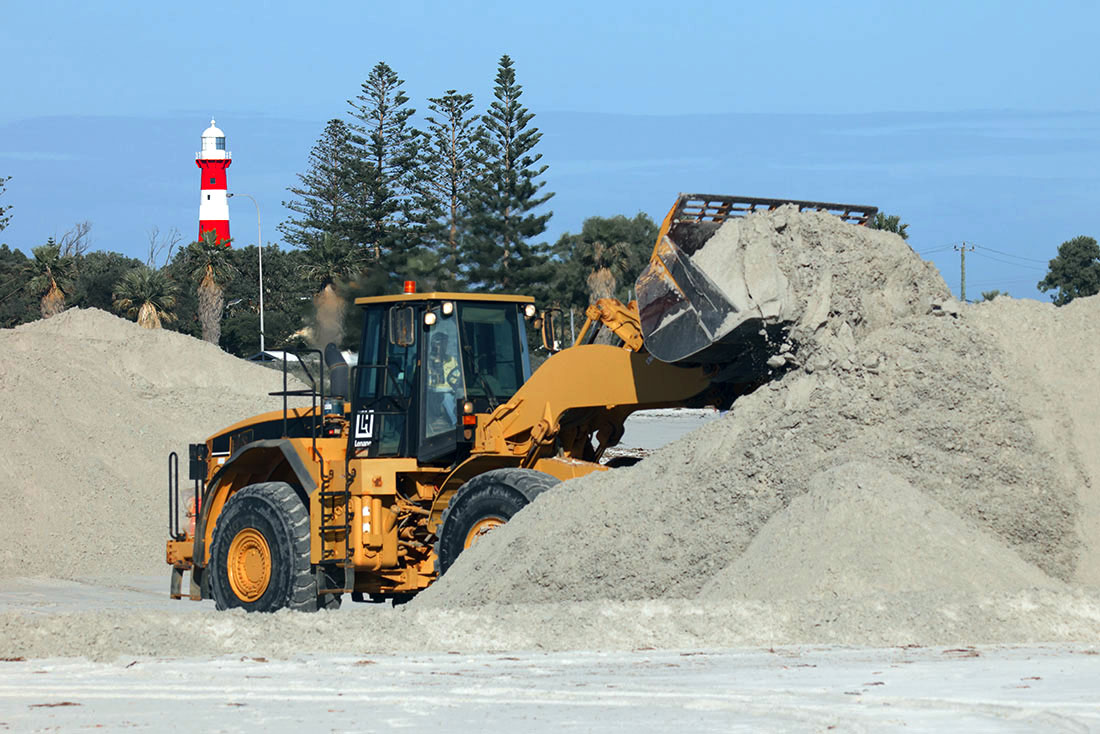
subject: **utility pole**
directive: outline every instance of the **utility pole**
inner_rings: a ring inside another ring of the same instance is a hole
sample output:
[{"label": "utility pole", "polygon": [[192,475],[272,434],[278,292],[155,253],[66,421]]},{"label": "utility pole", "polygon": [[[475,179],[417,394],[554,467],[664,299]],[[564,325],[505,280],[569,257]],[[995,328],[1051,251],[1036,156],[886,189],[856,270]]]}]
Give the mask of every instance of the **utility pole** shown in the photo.
[{"label": "utility pole", "polygon": [[968,246],[964,241],[960,245],[953,246],[955,250],[960,252],[961,268],[960,291],[960,302],[966,303],[966,276],[965,255],[966,251],[974,251],[975,245]]}]

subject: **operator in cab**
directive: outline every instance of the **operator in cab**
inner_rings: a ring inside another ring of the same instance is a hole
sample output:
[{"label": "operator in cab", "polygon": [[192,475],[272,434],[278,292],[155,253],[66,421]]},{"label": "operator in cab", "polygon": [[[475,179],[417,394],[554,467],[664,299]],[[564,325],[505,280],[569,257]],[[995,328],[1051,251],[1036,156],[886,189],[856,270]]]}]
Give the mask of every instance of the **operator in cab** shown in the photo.
[{"label": "operator in cab", "polygon": [[461,375],[456,347],[450,335],[443,330],[437,330],[430,338],[427,370],[428,376],[429,421],[433,423],[446,423],[446,430],[457,426],[456,397],[456,388],[461,382]]}]

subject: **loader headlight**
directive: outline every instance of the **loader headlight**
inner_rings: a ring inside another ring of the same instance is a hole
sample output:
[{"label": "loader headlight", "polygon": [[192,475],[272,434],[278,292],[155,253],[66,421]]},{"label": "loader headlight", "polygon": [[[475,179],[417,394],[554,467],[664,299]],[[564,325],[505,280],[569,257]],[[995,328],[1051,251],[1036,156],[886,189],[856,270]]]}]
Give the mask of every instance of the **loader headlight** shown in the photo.
[{"label": "loader headlight", "polygon": [[454,302],[443,302],[441,308],[443,316],[449,316],[453,314],[454,310]]},{"label": "loader headlight", "polygon": [[530,319],[534,317],[537,311],[537,310],[534,304],[526,304],[524,308],[524,313],[526,318]]},{"label": "loader headlight", "polygon": [[435,313],[429,311],[424,314],[423,321],[426,326],[431,326],[435,324],[437,320],[437,317]]}]

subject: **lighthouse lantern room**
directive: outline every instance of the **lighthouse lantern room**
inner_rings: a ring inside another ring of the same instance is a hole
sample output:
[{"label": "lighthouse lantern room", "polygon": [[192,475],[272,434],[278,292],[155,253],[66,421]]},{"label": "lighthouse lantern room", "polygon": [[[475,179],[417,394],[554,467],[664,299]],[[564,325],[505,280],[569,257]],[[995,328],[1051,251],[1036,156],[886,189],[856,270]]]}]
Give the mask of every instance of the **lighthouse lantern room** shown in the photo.
[{"label": "lighthouse lantern room", "polygon": [[211,124],[202,134],[200,152],[196,154],[196,165],[201,169],[201,176],[199,218],[199,240],[208,231],[214,231],[217,241],[229,246],[229,216],[227,196],[227,176],[226,169],[231,165],[231,153],[227,150],[225,134],[215,125],[215,120],[211,118]]}]

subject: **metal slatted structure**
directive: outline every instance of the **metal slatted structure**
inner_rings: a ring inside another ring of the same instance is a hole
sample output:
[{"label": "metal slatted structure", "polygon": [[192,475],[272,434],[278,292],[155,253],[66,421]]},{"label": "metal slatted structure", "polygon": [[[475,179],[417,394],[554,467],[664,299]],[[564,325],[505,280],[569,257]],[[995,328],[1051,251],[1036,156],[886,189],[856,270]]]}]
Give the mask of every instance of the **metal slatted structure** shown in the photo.
[{"label": "metal slatted structure", "polygon": [[832,214],[847,222],[863,226],[869,224],[879,209],[873,206],[781,199],[703,194],[681,194],[676,208],[672,215],[672,223],[685,222],[723,222],[730,218],[741,217],[756,211],[770,211],[785,205],[796,205],[800,211],[818,211]]}]

